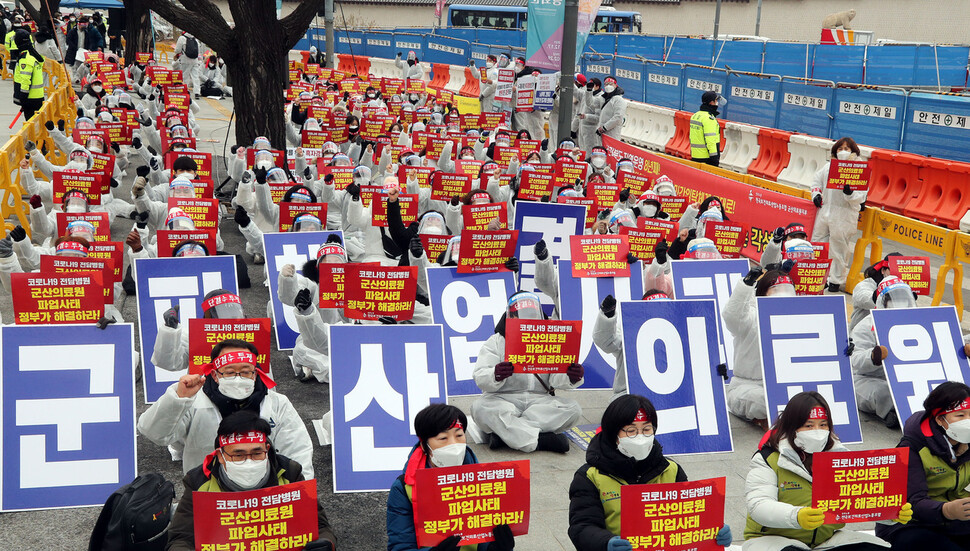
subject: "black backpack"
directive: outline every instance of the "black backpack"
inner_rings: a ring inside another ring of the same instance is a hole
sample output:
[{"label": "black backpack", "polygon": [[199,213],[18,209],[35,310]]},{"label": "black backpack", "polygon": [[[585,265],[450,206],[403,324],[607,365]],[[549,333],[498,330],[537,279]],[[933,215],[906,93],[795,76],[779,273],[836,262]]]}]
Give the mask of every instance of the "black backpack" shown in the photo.
[{"label": "black backpack", "polygon": [[196,38],[189,36],[191,37],[187,37],[185,48],[185,55],[189,58],[195,59],[198,58],[199,54],[198,42]]},{"label": "black backpack", "polygon": [[136,477],[132,482],[116,490],[107,500],[97,520],[89,542],[88,551],[162,551],[166,546],[168,529],[172,513],[172,504],[175,498],[174,486],[159,473],[147,473]]}]

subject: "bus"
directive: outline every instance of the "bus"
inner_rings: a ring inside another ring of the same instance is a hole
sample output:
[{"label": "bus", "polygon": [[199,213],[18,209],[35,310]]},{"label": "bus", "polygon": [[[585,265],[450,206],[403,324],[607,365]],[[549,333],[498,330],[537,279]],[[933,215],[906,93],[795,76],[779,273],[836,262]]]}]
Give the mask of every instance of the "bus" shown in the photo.
[{"label": "bus", "polygon": [[[468,27],[476,27],[527,30],[528,7],[481,5],[466,5],[456,4],[449,6],[448,17],[448,26],[457,28]],[[640,12],[618,11],[612,8],[601,8],[597,13],[591,32],[618,33],[634,33],[638,34],[642,32],[642,21]]]}]

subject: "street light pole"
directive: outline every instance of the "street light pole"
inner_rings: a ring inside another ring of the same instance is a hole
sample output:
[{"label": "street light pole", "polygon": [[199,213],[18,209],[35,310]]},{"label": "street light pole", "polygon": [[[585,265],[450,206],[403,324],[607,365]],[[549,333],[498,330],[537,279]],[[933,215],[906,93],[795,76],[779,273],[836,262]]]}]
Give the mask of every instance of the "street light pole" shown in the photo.
[{"label": "street light pole", "polygon": [[758,0],[756,20],[755,33],[756,36],[760,36],[760,24],[762,8],[762,0]]},{"label": "street light pole", "polygon": [[578,16],[578,0],[565,0],[561,61],[559,92],[559,106],[558,135],[560,139],[570,135],[571,129],[576,59]]},{"label": "street light pole", "polygon": [[715,40],[719,37],[719,24],[721,9],[722,0],[717,0],[716,4],[716,8],[714,24],[714,31],[713,36]]},{"label": "street light pole", "polygon": [[334,26],[334,0],[325,0],[324,9],[326,40],[326,66],[330,68],[334,68],[335,39]]}]

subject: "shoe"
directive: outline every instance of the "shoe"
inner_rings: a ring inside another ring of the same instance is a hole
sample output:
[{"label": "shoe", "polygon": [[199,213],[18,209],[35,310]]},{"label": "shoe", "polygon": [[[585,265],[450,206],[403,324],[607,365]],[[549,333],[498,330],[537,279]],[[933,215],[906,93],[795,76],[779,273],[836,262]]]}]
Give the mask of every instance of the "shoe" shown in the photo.
[{"label": "shoe", "polygon": [[897,429],[900,427],[897,414],[894,408],[888,412],[886,416],[881,419],[885,426],[890,429]]},{"label": "shoe", "polygon": [[199,99],[201,98],[200,94],[195,94],[194,97],[195,99]]},{"label": "shoe", "polygon": [[493,433],[488,435],[488,443],[489,449],[493,449],[491,450],[506,448],[507,446],[501,438],[497,434]]},{"label": "shoe", "polygon": [[252,258],[254,258],[253,263],[257,265],[260,265],[265,263],[265,258],[263,254],[259,253],[255,253]]},{"label": "shoe", "polygon": [[829,283],[827,286],[827,291],[834,293],[842,292],[841,291],[841,286],[838,284],[833,283]]},{"label": "shoe", "polygon": [[569,442],[566,435],[546,432],[538,434],[538,442],[536,450],[541,451],[547,451],[566,454],[569,450]]},{"label": "shoe", "polygon": [[316,379],[313,374],[310,368],[306,366],[300,366],[302,373],[301,375],[297,376],[298,380],[303,383],[316,382]]}]

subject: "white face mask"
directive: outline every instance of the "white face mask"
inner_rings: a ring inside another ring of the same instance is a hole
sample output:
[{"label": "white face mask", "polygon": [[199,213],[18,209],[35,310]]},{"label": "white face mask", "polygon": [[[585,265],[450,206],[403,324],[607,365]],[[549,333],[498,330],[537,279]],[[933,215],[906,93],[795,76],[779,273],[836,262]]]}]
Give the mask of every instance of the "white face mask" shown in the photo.
[{"label": "white face mask", "polygon": [[838,160],[848,160],[852,154],[852,152],[847,150],[839,150],[836,154]]},{"label": "white face mask", "polygon": [[970,419],[963,419],[949,424],[948,428],[945,431],[946,435],[960,443],[970,444]]},{"label": "white face mask", "polygon": [[658,210],[657,205],[649,204],[644,206],[642,210],[642,214],[647,217],[652,217],[656,215]]},{"label": "white face mask", "polygon": [[431,463],[438,467],[450,467],[459,466],[463,464],[466,451],[466,443],[454,443],[431,450]]},{"label": "white face mask", "polygon": [[494,63],[489,61],[489,62],[486,63],[486,67],[490,69],[494,67],[495,64]]},{"label": "white face mask", "polygon": [[268,160],[262,160],[255,163],[255,167],[261,168],[265,170],[269,170],[270,169],[274,166],[272,162]]},{"label": "white face mask", "polygon": [[591,160],[592,166],[598,169],[605,167],[607,163],[606,158],[598,156],[594,156]]},{"label": "white face mask", "polygon": [[241,462],[232,462],[227,460],[224,466],[225,473],[230,480],[241,488],[246,489],[254,489],[265,479],[269,469],[268,457],[261,460],[255,460],[248,458]]},{"label": "white face mask", "polygon": [[618,439],[617,446],[618,450],[624,455],[634,459],[640,461],[648,457],[653,447],[655,436],[638,434],[637,436],[629,437],[623,437]]},{"label": "white face mask", "polygon": [[103,91],[103,87],[99,86],[92,86],[92,91],[99,94],[100,93]]},{"label": "white face mask", "polygon": [[236,400],[242,400],[247,398],[253,394],[255,383],[255,379],[250,379],[237,376],[232,377],[220,377],[218,384],[218,388],[219,392],[228,398]]},{"label": "white face mask", "polygon": [[794,440],[796,446],[805,452],[811,454],[817,453],[823,451],[828,442],[830,431],[826,429],[815,429],[811,430],[806,430],[797,432]]},{"label": "white face mask", "polygon": [[607,93],[611,93],[615,91],[616,87],[612,85],[607,85],[602,89]]}]

